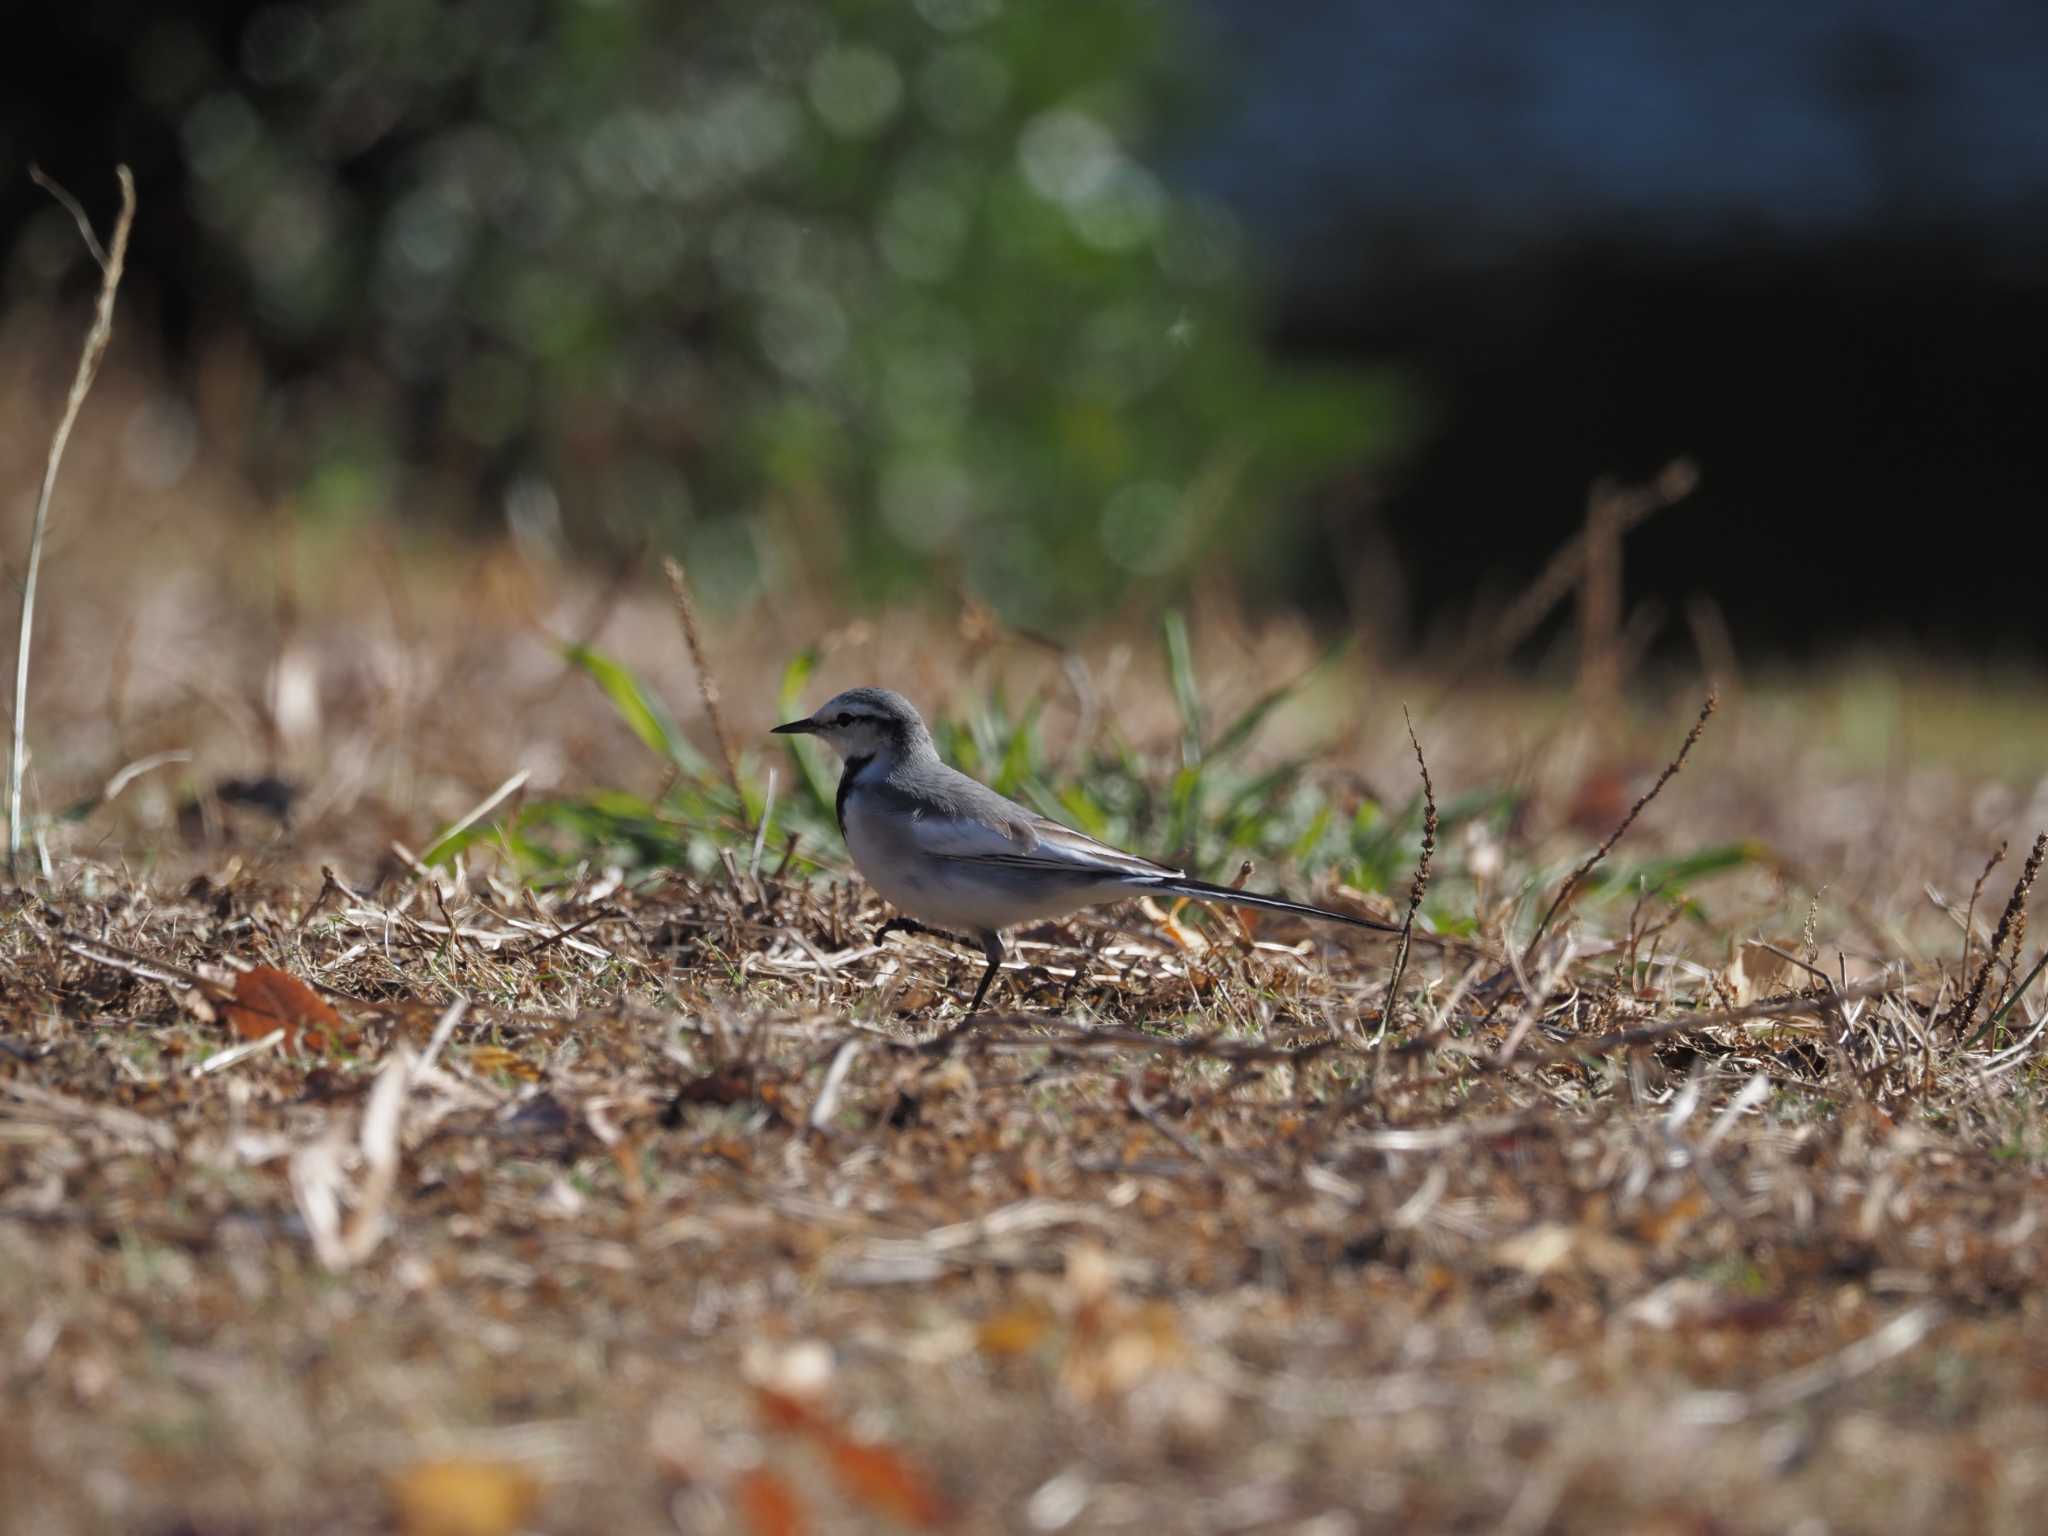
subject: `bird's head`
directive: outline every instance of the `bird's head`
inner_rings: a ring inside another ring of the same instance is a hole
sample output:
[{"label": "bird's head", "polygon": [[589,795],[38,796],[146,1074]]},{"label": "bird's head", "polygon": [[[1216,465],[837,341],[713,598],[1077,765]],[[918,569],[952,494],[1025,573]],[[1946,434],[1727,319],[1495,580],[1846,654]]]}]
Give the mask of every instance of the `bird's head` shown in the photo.
[{"label": "bird's head", "polygon": [[809,716],[774,727],[774,733],[817,735],[848,760],[898,755],[931,745],[929,733],[915,707],[901,695],[885,688],[859,687],[838,694]]}]

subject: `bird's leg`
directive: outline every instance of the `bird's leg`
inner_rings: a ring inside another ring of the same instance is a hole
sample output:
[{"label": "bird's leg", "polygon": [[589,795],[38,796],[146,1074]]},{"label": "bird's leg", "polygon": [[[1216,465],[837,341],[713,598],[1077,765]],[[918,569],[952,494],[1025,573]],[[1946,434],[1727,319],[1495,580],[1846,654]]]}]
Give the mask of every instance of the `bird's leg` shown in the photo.
[{"label": "bird's leg", "polygon": [[1005,957],[1005,949],[999,937],[993,931],[982,935],[981,947],[988,963],[968,1010],[970,1016],[979,1012],[987,992]]}]

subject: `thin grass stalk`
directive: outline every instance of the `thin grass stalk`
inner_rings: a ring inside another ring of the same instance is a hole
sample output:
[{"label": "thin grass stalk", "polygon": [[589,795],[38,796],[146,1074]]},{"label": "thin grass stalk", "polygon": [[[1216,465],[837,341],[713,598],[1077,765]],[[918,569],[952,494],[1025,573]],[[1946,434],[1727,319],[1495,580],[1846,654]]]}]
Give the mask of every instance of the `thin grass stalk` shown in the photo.
[{"label": "thin grass stalk", "polygon": [[1964,928],[1964,943],[1961,964],[1961,971],[1967,975],[1970,970],[1974,940],[1974,915],[1985,884],[1997,865],[2003,861],[2009,851],[2009,840],[2002,840],[1997,848],[1987,861],[1973,887],[1966,910]]},{"label": "thin grass stalk", "polygon": [[[1580,583],[1588,560],[1588,543],[1583,529],[1561,546],[1532,583],[1502,610],[1486,632],[1467,645],[1452,668],[1441,701],[1476,671],[1511,654]],[[1682,458],[1672,461],[1649,483],[1609,492],[1615,499],[1614,535],[1621,538],[1654,514],[1689,496],[1699,482],[1699,470],[1691,460]]]},{"label": "thin grass stalk", "polygon": [[110,341],[115,297],[121,280],[136,206],[134,179],[126,164],[116,167],[122,202],[110,246],[103,251],[81,207],[66,191],[32,166],[30,176],[70,212],[103,275],[95,311],[63,413],[51,441],[44,474],[32,521],[20,609],[8,783],[8,866],[10,880],[18,879],[18,860],[23,837],[23,785],[26,755],[27,698],[33,629],[40,567],[54,486],[72,429]]},{"label": "thin grass stalk", "polygon": [[1412,946],[1414,924],[1429,884],[1439,822],[1431,777],[1409,713],[1404,706],[1404,718],[1422,779],[1425,811],[1422,842],[1409,896],[1409,902],[1387,988],[1376,1046],[1390,1025]]},{"label": "thin grass stalk", "polygon": [[692,598],[684,569],[675,558],[664,556],[663,564],[688,649],[697,673],[700,694],[710,721],[728,784],[734,794],[742,824],[749,825],[750,820],[738,770],[737,756],[723,717],[720,691],[715,676],[709,667],[701,641]]},{"label": "thin grass stalk", "polygon": [[1632,826],[1641,813],[1679,771],[1719,705],[1718,691],[1710,691],[1678,752],[1647,791],[1637,800],[1611,834],[1565,881],[1537,926],[1524,951],[1525,957],[1532,955],[1553,920],[1591,872],[1611,851]]},{"label": "thin grass stalk", "polygon": [[1966,1044],[1966,1048],[1974,1048],[2001,1025],[2011,1010],[2048,965],[2048,950],[2041,957],[2023,979],[2013,986],[2001,1004],[1997,1006],[1977,1033]]},{"label": "thin grass stalk", "polygon": [[[2048,831],[2038,835],[1994,931],[1989,949],[1971,981],[1964,998],[1947,1014],[1937,1021],[1936,1028],[1947,1027],[1959,1036],[1968,1028],[1982,1002],[1991,974],[2007,944],[2008,938],[2016,931],[2023,932],[2027,902],[2048,851]],[[1993,1023],[2004,1015],[2002,1007],[1993,1015]],[[2015,998],[2024,987],[2024,983],[2012,993]],[[2015,947],[2013,969],[2017,969],[2017,951]]]}]

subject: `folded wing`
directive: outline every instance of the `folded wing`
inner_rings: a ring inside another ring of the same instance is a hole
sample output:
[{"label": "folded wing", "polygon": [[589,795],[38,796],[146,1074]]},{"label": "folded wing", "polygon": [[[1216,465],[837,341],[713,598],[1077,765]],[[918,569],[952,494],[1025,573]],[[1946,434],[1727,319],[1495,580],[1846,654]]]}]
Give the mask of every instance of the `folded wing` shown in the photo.
[{"label": "folded wing", "polygon": [[914,823],[913,839],[923,852],[940,859],[1098,880],[1175,878],[1182,872],[1125,852],[1045,817],[1024,813],[999,823],[964,817],[923,818]]}]

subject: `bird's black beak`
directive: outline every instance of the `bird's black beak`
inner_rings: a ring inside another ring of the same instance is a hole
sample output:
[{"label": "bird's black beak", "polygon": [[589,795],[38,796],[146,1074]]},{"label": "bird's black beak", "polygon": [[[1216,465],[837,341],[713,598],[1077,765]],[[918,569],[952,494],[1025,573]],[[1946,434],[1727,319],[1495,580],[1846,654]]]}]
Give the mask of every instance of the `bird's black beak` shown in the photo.
[{"label": "bird's black beak", "polygon": [[819,728],[813,719],[806,718],[779,725],[773,728],[771,734],[815,734]]}]

